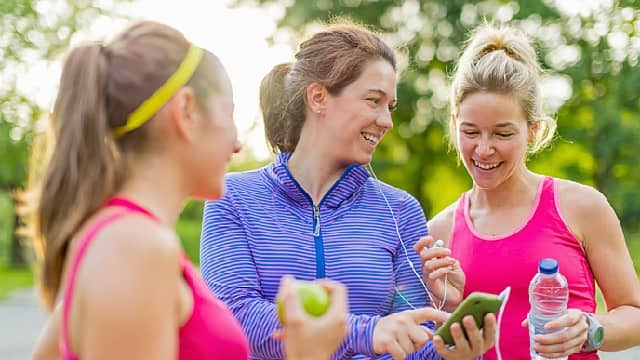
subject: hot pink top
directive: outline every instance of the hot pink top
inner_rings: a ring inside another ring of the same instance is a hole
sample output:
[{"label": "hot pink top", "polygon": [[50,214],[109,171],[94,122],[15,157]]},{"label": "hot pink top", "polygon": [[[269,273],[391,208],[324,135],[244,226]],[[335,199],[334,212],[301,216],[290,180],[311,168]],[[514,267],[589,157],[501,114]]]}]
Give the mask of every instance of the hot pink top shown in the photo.
[{"label": "hot pink top", "polygon": [[[188,320],[179,328],[179,359],[213,359],[244,360],[248,359],[248,343],[241,327],[226,306],[216,299],[208,289],[187,257],[182,253],[180,262],[184,279],[192,290],[193,296],[193,310]],[[134,213],[141,213],[158,220],[153,214],[129,200],[122,198],[113,198],[105,206],[122,208],[122,210],[101,219],[90,227],[82,239],[74,258],[64,294],[60,348],[62,359],[67,360],[79,360],[78,356],[72,352],[68,339],[68,321],[75,280],[78,268],[87,249],[97,233],[106,225],[111,223],[121,217]]]},{"label": "hot pink top", "polygon": [[[520,325],[529,312],[528,286],[530,281],[537,272],[538,262],[541,258],[551,257],[558,260],[560,272],[567,278],[569,286],[569,308],[575,308],[594,313],[596,306],[594,284],[594,277],[579,241],[571,233],[558,210],[558,195],[554,188],[554,178],[546,177],[541,182],[532,212],[522,226],[513,233],[499,237],[482,236],[475,231],[469,215],[469,193],[465,193],[461,196],[455,213],[451,243],[452,256],[458,259],[466,275],[465,297],[474,291],[479,291],[498,294],[507,286],[511,286],[511,293],[502,320],[500,331],[500,348],[503,359],[530,359],[528,330]],[[581,354],[573,354],[569,359],[599,359],[596,352]],[[489,360],[497,359],[494,348],[484,355],[483,359]]]}]

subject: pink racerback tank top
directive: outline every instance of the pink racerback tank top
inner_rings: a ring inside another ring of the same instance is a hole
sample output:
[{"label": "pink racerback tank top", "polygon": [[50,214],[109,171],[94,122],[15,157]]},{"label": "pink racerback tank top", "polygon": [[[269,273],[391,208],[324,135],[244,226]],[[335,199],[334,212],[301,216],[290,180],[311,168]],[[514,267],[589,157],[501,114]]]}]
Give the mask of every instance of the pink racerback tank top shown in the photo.
[{"label": "pink racerback tank top", "polygon": [[[469,192],[462,194],[455,212],[450,248],[453,256],[458,259],[466,275],[465,297],[474,291],[479,291],[498,294],[507,286],[511,286],[511,294],[503,314],[500,332],[500,347],[502,358],[511,360],[530,359],[528,330],[520,324],[526,317],[529,310],[528,287],[530,281],[537,272],[538,262],[541,258],[551,257],[558,260],[560,272],[567,278],[569,286],[569,308],[576,308],[586,312],[594,312],[596,307],[595,296],[594,277],[581,245],[571,232],[559,212],[554,179],[546,176],[540,183],[536,199],[531,214],[521,227],[511,234],[499,237],[491,237],[478,234],[474,229],[469,214]],[[596,352],[570,355],[569,360],[584,359],[599,359]],[[496,360],[495,347],[482,356],[484,360]]]},{"label": "pink racerback tank top", "polygon": [[[216,299],[208,289],[187,257],[183,252],[181,256],[181,266],[184,279],[192,290],[193,298],[193,309],[189,319],[179,328],[179,359],[183,360],[200,359],[212,359],[247,360],[249,352],[248,344],[242,328],[233,315],[222,302]],[[128,214],[137,213],[145,214],[154,220],[158,220],[153,214],[128,199],[117,197],[107,201],[106,207],[118,207],[123,209],[98,221],[89,228],[83,236],[73,260],[64,294],[61,327],[60,352],[63,360],[79,360],[78,356],[71,351],[68,336],[68,321],[76,276],[78,268],[87,249],[97,233],[107,225]]]}]

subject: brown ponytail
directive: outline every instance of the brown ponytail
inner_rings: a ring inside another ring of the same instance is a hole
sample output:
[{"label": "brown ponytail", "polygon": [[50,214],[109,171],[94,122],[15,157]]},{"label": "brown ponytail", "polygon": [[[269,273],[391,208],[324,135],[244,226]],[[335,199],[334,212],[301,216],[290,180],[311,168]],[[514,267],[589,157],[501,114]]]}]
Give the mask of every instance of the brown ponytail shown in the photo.
[{"label": "brown ponytail", "polygon": [[267,141],[274,152],[293,152],[296,148],[305,119],[306,109],[306,88],[314,82],[321,83],[332,95],[337,95],[347,86],[360,77],[368,61],[383,59],[396,68],[395,52],[378,35],[365,27],[349,23],[338,23],[329,26],[301,43],[293,64],[278,64],[263,78],[260,88],[260,104],[263,116]]},{"label": "brown ponytail", "polygon": [[[123,125],[129,114],[166,81],[182,61],[190,45],[181,33],[171,27],[151,21],[141,21],[130,26],[107,45],[92,44],[77,47],[70,52],[65,61],[47,139],[48,150],[39,160],[36,147],[30,176],[32,203],[25,206],[27,213],[32,207],[31,218],[26,214],[32,229],[37,253],[43,260],[41,272],[41,292],[46,307],[52,308],[60,289],[62,273],[70,241],[85,221],[119,190],[126,178],[129,154],[144,151],[149,147],[161,143],[163,139],[153,139],[154,132],[149,128],[154,118],[116,141],[112,135],[113,129]],[[188,84],[193,88],[199,104],[207,111],[208,97],[219,88],[220,61],[207,51]],[[47,168],[40,172],[40,162],[44,162]]]},{"label": "brown ponytail", "polygon": [[[288,148],[287,143],[287,118],[285,115],[287,104],[285,100],[285,78],[291,68],[291,63],[283,63],[275,66],[262,80],[260,86],[260,106],[265,124],[265,136],[273,152]],[[291,129],[290,132],[300,133],[301,127],[303,121],[291,121],[295,124],[299,124],[300,129]]]},{"label": "brown ponytail", "polygon": [[55,103],[52,120],[52,137],[55,143],[45,175],[40,196],[40,205],[37,210],[37,226],[36,247],[44,251],[44,260],[42,272],[42,295],[47,306],[52,306],[60,286],[62,270],[70,238],[88,216],[97,210],[109,195],[113,194],[121,179],[117,172],[118,164],[118,153],[111,137],[107,119],[105,90],[108,73],[108,63],[100,44],[79,46],[69,53],[63,69],[58,96]]}]

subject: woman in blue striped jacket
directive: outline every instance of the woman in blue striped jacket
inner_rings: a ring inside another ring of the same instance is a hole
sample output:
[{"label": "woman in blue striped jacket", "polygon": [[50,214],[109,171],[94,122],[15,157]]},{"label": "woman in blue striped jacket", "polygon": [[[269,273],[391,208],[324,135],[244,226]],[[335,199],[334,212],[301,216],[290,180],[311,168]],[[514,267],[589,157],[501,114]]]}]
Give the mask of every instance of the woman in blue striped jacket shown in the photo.
[{"label": "woman in blue striped jacket", "polygon": [[[287,273],[301,279],[328,278],[342,282],[349,290],[349,334],[332,358],[338,359],[389,358],[440,359],[470,359],[479,355],[492,346],[495,321],[490,315],[484,331],[477,330],[473,321],[464,323],[470,338],[467,342],[459,326],[453,332],[457,342],[455,348],[445,348],[441,340],[430,342],[433,321],[441,322],[447,315],[431,308],[430,296],[421,281],[419,256],[411,249],[419,238],[427,234],[426,221],[419,203],[407,193],[371,178],[364,166],[370,162],[377,144],[392,126],[391,113],[396,103],[396,65],[394,51],[374,33],[355,25],[333,25],[302,42],[294,63],[278,65],[262,80],[260,100],[265,122],[266,136],[277,157],[273,163],[258,170],[228,175],[226,179],[227,192],[221,200],[206,203],[201,240],[201,272],[211,290],[230,307],[248,335],[253,359],[284,359],[282,344],[271,335],[279,326],[274,303],[281,277]],[[455,306],[459,302],[464,284],[464,274],[459,270],[448,274],[447,302]],[[436,302],[443,298],[443,279],[434,279],[430,285]]]}]

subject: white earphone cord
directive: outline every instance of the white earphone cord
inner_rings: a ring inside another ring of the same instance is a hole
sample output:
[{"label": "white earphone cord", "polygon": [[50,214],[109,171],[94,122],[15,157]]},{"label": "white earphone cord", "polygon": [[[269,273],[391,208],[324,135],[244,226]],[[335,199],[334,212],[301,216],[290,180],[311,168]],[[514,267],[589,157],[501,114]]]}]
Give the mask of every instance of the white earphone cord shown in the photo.
[{"label": "white earphone cord", "polygon": [[[395,227],[395,231],[400,243],[403,248],[407,262],[412,271],[419,280],[434,308],[438,310],[442,310],[446,303],[447,286],[448,276],[445,274],[443,290],[443,298],[442,302],[438,307],[436,304],[430,290],[419,273],[415,269],[413,262],[410,260],[407,248],[399,232],[399,226],[396,220],[395,215],[390,205],[386,196],[382,190],[380,183],[370,163],[368,165],[368,169],[374,179],[376,180],[379,191],[383,198],[391,214],[391,217]],[[411,308],[416,309],[402,294],[396,287],[396,292]]]},{"label": "white earphone cord", "polygon": [[[443,299],[441,304],[437,306],[428,287],[420,274],[416,271],[414,266],[408,255],[408,251],[400,234],[399,227],[395,218],[395,215],[382,189],[379,181],[370,163],[368,165],[368,169],[372,176],[377,182],[378,189],[384,200],[392,216],[392,220],[395,226],[396,234],[403,248],[408,265],[419,280],[426,292],[433,306],[439,310],[443,309],[446,303],[447,285],[447,275],[445,273],[443,293]],[[510,295],[510,287],[507,287],[500,295],[503,299],[499,312],[496,326],[497,326],[495,341],[495,349],[498,360],[502,360],[500,345],[500,330],[503,312]],[[396,293],[413,309],[417,308],[407,299],[402,294],[396,286]]]}]

